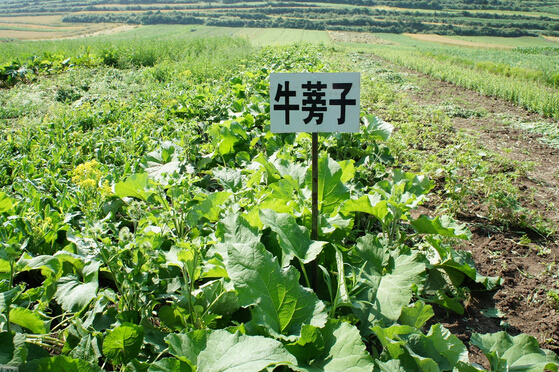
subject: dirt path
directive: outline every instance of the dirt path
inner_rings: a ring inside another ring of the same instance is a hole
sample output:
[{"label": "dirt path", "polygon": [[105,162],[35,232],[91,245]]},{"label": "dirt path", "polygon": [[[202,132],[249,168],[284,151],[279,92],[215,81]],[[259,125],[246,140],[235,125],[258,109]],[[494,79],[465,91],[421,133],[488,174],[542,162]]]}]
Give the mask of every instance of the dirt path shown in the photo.
[{"label": "dirt path", "polygon": [[[559,352],[559,295],[554,299],[550,291],[559,292],[559,243],[551,239],[544,239],[534,234],[526,234],[530,239],[522,238],[525,233],[516,232],[488,224],[486,220],[480,219],[473,200],[470,215],[459,216],[464,222],[468,222],[474,238],[460,247],[471,251],[481,273],[485,275],[500,276],[503,280],[503,286],[492,292],[472,292],[464,316],[441,313],[437,319],[466,342],[473,332],[484,333],[506,330],[512,334],[526,333],[536,337],[543,347]],[[525,111],[503,100],[484,96],[446,82],[442,82],[408,70],[419,77],[421,88],[417,91],[409,93],[409,97],[419,105],[441,105],[441,97],[451,97],[452,101],[463,102],[464,109],[486,110],[487,116],[471,118],[453,118],[453,129],[471,134],[482,147],[512,160],[533,162],[533,168],[516,181],[521,192],[522,207],[532,210],[537,210],[546,218],[559,224],[559,214],[556,209],[559,205],[559,150],[539,142],[541,136],[520,129],[509,123],[522,123],[551,121],[538,115]],[[496,308],[502,312],[491,317],[482,315],[485,309]],[[478,362],[486,359],[476,357],[478,350],[470,350]]]}]

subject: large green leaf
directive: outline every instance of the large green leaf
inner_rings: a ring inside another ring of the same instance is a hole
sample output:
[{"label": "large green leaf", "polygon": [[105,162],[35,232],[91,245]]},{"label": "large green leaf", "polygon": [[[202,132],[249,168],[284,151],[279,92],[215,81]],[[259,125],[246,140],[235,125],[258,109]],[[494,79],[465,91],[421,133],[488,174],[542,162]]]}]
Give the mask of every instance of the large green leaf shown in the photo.
[{"label": "large green leaf", "polygon": [[307,263],[313,261],[318,255],[322,251],[323,247],[326,242],[318,241],[314,241],[310,239],[310,232],[306,227],[298,225],[295,218],[291,214],[281,213],[277,213],[270,209],[260,210],[260,218],[263,223],[268,226],[277,233],[279,242],[283,252],[282,261],[282,267],[286,267],[295,256],[302,262]]},{"label": "large green leaf", "polygon": [[237,243],[252,245],[257,243],[260,241],[261,235],[260,230],[249,224],[247,220],[238,213],[231,213],[218,222],[216,230],[216,235],[222,242],[226,242],[230,244]]},{"label": "large green leaf", "polygon": [[244,142],[248,139],[246,130],[238,122],[234,121],[232,122],[216,123],[212,125],[209,131],[209,135],[212,137],[212,144],[217,148],[217,152],[221,155],[227,155],[235,152],[235,146]]},{"label": "large green leaf", "polygon": [[351,372],[357,372],[372,371],[374,364],[371,356],[367,351],[357,328],[345,322],[329,322],[323,329],[312,329],[312,326],[306,326],[307,332],[311,335],[305,335],[297,342],[287,346],[288,350],[298,357],[298,365],[292,368],[297,371],[312,372],[336,372],[340,371]]},{"label": "large green leaf", "polygon": [[169,345],[169,352],[181,360],[190,362],[195,367],[197,372],[236,372],[259,371],[281,365],[294,366],[297,362],[296,358],[287,351],[282,343],[273,339],[260,336],[249,336],[238,333],[232,334],[224,329],[204,332],[194,332],[187,334],[171,334],[166,338]]},{"label": "large green leaf", "polygon": [[145,155],[141,164],[149,177],[159,182],[165,183],[165,179],[164,175],[166,174],[170,175],[180,170],[179,154],[182,149],[182,147],[170,141],[166,141],[161,144],[161,148]]},{"label": "large green leaf", "polygon": [[21,287],[16,287],[7,291],[0,293],[0,314],[8,310],[9,309],[13,299],[19,294],[23,291]]},{"label": "large green leaf", "polygon": [[121,198],[128,197],[133,197],[147,202],[150,197],[154,192],[149,190],[149,177],[147,173],[136,173],[127,178],[125,181],[116,183],[114,186],[114,193]]},{"label": "large green leaf", "polygon": [[178,359],[172,358],[164,358],[150,365],[147,372],[192,372],[193,370],[188,363],[182,361]]},{"label": "large green leaf", "polygon": [[70,355],[75,359],[84,360],[91,363],[96,363],[102,355],[99,339],[93,335],[87,334],[82,337],[77,346],[71,351]]},{"label": "large green leaf", "polygon": [[401,324],[415,327],[419,329],[430,319],[434,316],[434,312],[431,305],[426,305],[423,301],[416,301],[413,306],[409,306],[402,308],[402,312],[399,319]]},{"label": "large green leaf", "polygon": [[384,353],[394,359],[398,359],[405,370],[416,371],[449,371],[455,369],[460,370],[469,363],[467,349],[461,341],[440,324],[434,324],[427,335],[424,334],[414,327],[398,325],[394,325],[388,328],[383,328],[376,325],[373,329],[384,348]]},{"label": "large green leaf", "polygon": [[230,191],[234,193],[238,191],[242,188],[242,174],[240,170],[229,168],[219,168],[212,171],[213,175],[223,187]]},{"label": "large green leaf", "polygon": [[360,290],[356,298],[362,305],[354,310],[363,322],[363,326],[367,327],[374,319],[396,321],[400,316],[403,307],[408,305],[412,297],[414,287],[422,285],[425,279],[425,266],[419,254],[397,249],[393,250],[382,246],[382,242],[375,237],[367,236],[358,240],[357,253],[364,260],[361,264],[361,281],[359,285]]},{"label": "large green leaf", "polygon": [[[435,237],[428,237],[427,240],[436,251],[439,257],[438,261],[431,260],[433,267],[430,271],[431,282],[440,281],[442,285],[446,285],[446,278],[440,278],[440,275],[433,271],[444,270],[455,287],[461,285],[466,275],[477,283],[484,285],[487,290],[491,290],[502,283],[501,277],[489,277],[480,274],[475,267],[475,263],[471,256],[471,252],[456,250],[449,246],[444,246],[440,240]],[[437,288],[430,288],[436,290]]]},{"label": "large green leaf", "polygon": [[53,256],[46,255],[42,255],[34,257],[24,254],[18,262],[18,266],[21,271],[25,270],[40,269],[50,271],[51,274],[57,274],[60,268],[60,263],[58,258]]},{"label": "large green leaf", "polygon": [[0,192],[0,213],[6,212],[10,210],[11,209],[13,204],[11,200],[4,192]]},{"label": "large green leaf", "polygon": [[233,282],[238,293],[240,305],[244,307],[254,306],[252,310],[253,320],[256,324],[266,328],[271,335],[298,336],[303,324],[309,324],[320,327],[326,322],[326,315],[324,305],[310,289],[303,287],[299,284],[300,273],[294,267],[280,268],[276,258],[266,251],[263,245],[260,243],[254,246],[242,244],[229,245],[227,270]]},{"label": "large green leaf", "polygon": [[116,328],[107,332],[107,334],[103,341],[103,345],[102,350],[104,355],[111,360],[114,365],[125,364],[138,356],[143,343],[144,333],[143,327],[132,323],[123,323]]},{"label": "large green leaf", "polygon": [[56,356],[54,357],[45,358],[21,365],[19,367],[19,372],[54,372],[52,371],[61,372],[101,372],[101,369],[98,365],[92,364],[82,360],[73,359],[67,356]]},{"label": "large green leaf", "polygon": [[0,345],[3,345],[0,348],[0,365],[9,363],[12,360],[15,349],[14,342],[14,338],[15,332],[0,332]]},{"label": "large green leaf", "polygon": [[380,194],[376,193],[374,194],[369,194],[361,196],[359,199],[352,199],[345,201],[342,205],[340,209],[340,213],[347,215],[352,212],[360,212],[369,214],[374,216],[382,222],[386,216],[389,212],[386,200],[384,200]]},{"label": "large green leaf", "polygon": [[372,137],[372,139],[386,141],[390,136],[394,128],[392,125],[373,115],[370,115],[363,117],[363,126],[362,126],[364,133]]},{"label": "large green leaf", "polygon": [[215,235],[220,241],[208,250],[205,257],[210,257],[217,253],[225,261],[227,261],[227,248],[229,244],[235,244],[237,243],[251,245],[255,245],[260,242],[261,237],[261,233],[259,229],[251,225],[241,214],[236,213],[232,213],[222,218],[221,218],[217,224]]},{"label": "large green leaf", "polygon": [[199,288],[199,294],[197,298],[196,304],[201,306],[205,309],[209,309],[211,313],[223,315],[230,314],[239,309],[239,305],[236,292],[234,290],[232,284],[228,281],[226,281],[222,279],[212,281],[205,284]]},{"label": "large green leaf", "polygon": [[15,307],[10,310],[10,322],[16,324],[20,326],[28,329],[32,332],[36,334],[45,334],[48,332],[47,325],[48,325],[38,313],[36,313],[29,309],[20,307]]},{"label": "large green leaf", "polygon": [[433,218],[423,215],[418,218],[411,221],[411,224],[418,233],[423,234],[435,234],[457,238],[468,240],[471,239],[472,234],[468,228],[464,225],[459,225],[448,216],[443,216],[441,217],[437,216]]},{"label": "large green leaf", "polygon": [[474,333],[471,338],[471,343],[481,349],[488,359],[491,365],[492,371],[531,372],[540,372],[545,369],[557,372],[559,365],[559,358],[556,354],[549,350],[542,350],[534,337],[525,334],[521,334],[517,336],[511,336],[504,331],[491,334],[482,334]]},{"label": "large green leaf", "polygon": [[79,311],[89,304],[93,299],[97,297],[98,281],[98,272],[100,263],[95,261],[90,261],[83,267],[82,272],[83,279],[81,279],[76,275],[68,275],[59,279],[57,283],[57,289],[55,297],[64,310],[72,312]]},{"label": "large green leaf", "polygon": [[349,191],[345,185],[341,182],[341,178],[343,175],[343,171],[338,163],[329,157],[323,157],[319,159],[318,166],[318,199],[320,212],[324,214],[332,214],[339,206],[345,200],[349,199],[350,195]]},{"label": "large green leaf", "polygon": [[196,196],[196,201],[200,201],[192,206],[188,214],[187,220],[190,226],[195,226],[203,217],[209,221],[214,222],[218,221],[222,209],[222,205],[232,194],[228,192],[215,192],[207,195],[201,194]]},{"label": "large green leaf", "polygon": [[198,362],[198,357],[200,354],[206,347],[208,332],[201,330],[196,330],[187,334],[181,333],[177,333],[169,334],[165,339],[165,340],[169,346],[169,353],[175,356],[180,360],[189,363],[194,369]]},{"label": "large green leaf", "polygon": [[263,175],[265,176],[265,180],[267,184],[271,184],[281,179],[281,175],[279,171],[276,167],[272,162],[268,161],[268,158],[264,154],[260,153],[253,160],[253,166],[261,165],[264,171]]}]

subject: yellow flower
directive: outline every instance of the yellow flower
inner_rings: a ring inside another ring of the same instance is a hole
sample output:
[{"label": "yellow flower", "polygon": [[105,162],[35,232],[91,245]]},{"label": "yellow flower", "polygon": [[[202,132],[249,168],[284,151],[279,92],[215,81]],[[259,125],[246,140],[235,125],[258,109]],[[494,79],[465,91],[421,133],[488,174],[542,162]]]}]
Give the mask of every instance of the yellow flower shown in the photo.
[{"label": "yellow flower", "polygon": [[99,164],[96,160],[92,160],[79,165],[73,170],[72,182],[79,186],[87,189],[91,189],[96,187],[103,173],[99,169]]}]

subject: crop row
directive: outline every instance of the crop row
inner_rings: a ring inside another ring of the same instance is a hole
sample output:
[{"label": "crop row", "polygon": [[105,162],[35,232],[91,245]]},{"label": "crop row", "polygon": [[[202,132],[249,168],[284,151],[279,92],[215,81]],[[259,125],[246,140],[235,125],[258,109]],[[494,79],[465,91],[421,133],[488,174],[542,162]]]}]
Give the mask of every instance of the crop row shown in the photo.
[{"label": "crop row", "polygon": [[[541,72],[511,67],[507,64],[497,64],[493,62],[480,62],[464,63],[470,61],[448,56],[432,54],[410,49],[399,49],[388,47],[375,47],[375,54],[401,65],[430,75],[438,79],[451,82],[458,85],[478,92],[484,95],[503,98],[519,106],[546,116],[555,118],[559,117],[559,94],[554,88],[542,89],[539,78],[542,76]],[[551,74],[549,84],[555,85],[557,77],[557,72]]]}]

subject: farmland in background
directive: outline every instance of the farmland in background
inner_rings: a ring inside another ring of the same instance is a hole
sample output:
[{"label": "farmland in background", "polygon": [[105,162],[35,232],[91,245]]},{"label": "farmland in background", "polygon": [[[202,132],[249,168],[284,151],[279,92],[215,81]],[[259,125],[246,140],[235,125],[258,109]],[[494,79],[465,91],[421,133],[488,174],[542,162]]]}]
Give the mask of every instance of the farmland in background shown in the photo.
[{"label": "farmland in background", "polygon": [[[20,25],[9,21],[10,17],[56,15],[62,22],[76,25],[70,27],[84,28],[86,23],[99,24],[112,23],[138,25],[161,24],[202,24],[212,26],[235,27],[288,28],[314,30],[349,31],[399,33],[435,33],[441,35],[482,36],[505,36],[510,37],[546,35],[559,37],[559,15],[556,7],[549,2],[533,2],[493,1],[490,5],[479,2],[421,1],[383,1],[361,0],[349,1],[342,4],[335,2],[244,2],[226,1],[222,2],[130,3],[101,2],[97,1],[74,3],[50,1],[23,1],[1,0],[0,5],[0,14],[5,15],[0,26],[8,38],[18,37],[26,38],[25,31],[30,33],[27,38],[36,36],[31,32],[40,27],[32,22]],[[98,29],[105,29],[107,25],[99,25]],[[91,33],[97,30],[89,29]]]}]

